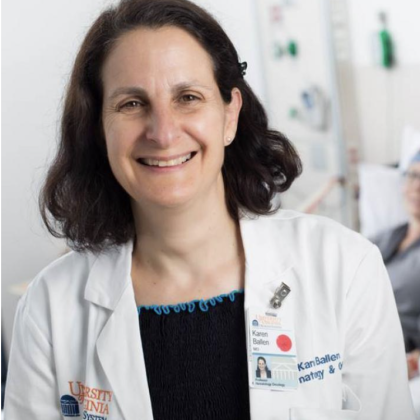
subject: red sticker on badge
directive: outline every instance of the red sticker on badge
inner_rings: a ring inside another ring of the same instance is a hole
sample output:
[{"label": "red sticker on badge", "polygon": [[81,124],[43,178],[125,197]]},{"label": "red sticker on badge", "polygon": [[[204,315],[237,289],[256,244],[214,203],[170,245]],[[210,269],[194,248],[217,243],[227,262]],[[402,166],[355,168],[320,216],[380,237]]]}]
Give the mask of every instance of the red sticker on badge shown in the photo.
[{"label": "red sticker on badge", "polygon": [[287,352],[291,349],[292,345],[292,342],[290,338],[286,335],[282,334],[283,335],[278,336],[276,341],[277,345],[283,352]]}]

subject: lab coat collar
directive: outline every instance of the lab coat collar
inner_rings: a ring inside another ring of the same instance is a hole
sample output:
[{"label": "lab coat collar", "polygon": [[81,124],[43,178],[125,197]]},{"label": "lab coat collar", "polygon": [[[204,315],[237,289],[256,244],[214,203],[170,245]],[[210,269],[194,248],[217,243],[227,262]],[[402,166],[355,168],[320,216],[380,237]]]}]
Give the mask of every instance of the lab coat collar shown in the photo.
[{"label": "lab coat collar", "polygon": [[[284,238],[288,235],[279,228],[280,224],[273,224],[271,216],[261,216],[257,218],[254,216],[246,216],[240,221],[241,234],[245,253],[246,267],[245,289],[266,288],[273,284],[278,284],[285,272],[290,272],[296,264],[293,254],[289,250],[287,242]],[[278,232],[274,231],[278,228]]]},{"label": "lab coat collar", "polygon": [[133,246],[133,241],[131,241],[120,247],[109,250],[96,256],[89,274],[85,291],[85,299],[93,303],[111,310],[115,310],[122,296],[124,291],[131,283],[131,269]]}]

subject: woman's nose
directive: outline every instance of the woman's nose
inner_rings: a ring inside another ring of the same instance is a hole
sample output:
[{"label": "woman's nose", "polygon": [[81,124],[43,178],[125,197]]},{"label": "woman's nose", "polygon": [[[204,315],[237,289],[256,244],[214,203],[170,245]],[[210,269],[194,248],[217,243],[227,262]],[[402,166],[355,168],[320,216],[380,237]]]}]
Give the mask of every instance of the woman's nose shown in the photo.
[{"label": "woman's nose", "polygon": [[163,148],[168,148],[178,141],[180,135],[179,120],[174,110],[169,106],[159,106],[151,111],[146,132],[146,138]]}]

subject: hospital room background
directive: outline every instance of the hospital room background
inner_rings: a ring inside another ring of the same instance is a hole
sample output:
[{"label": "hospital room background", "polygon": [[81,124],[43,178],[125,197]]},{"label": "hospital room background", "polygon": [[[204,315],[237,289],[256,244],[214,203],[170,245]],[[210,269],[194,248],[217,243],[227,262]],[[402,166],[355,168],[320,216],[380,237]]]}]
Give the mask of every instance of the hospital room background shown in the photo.
[{"label": "hospital room background", "polygon": [[[272,127],[284,133],[295,145],[302,158],[304,171],[289,192],[281,196],[282,207],[330,217],[370,238],[382,231],[407,220],[401,193],[401,176],[414,152],[420,149],[420,1],[414,0],[195,0],[218,18],[237,47],[241,60],[248,63],[246,78],[267,109]],[[100,10],[114,2],[102,0],[61,2],[46,0],[39,2],[7,0],[3,2],[3,131],[3,149],[2,360],[8,360],[16,304],[31,279],[45,266],[68,250],[64,241],[52,238],[43,227],[38,212],[37,197],[49,161],[53,158],[58,132],[58,124],[64,90],[76,51],[87,29]],[[71,312],[63,302],[63,310]]]}]

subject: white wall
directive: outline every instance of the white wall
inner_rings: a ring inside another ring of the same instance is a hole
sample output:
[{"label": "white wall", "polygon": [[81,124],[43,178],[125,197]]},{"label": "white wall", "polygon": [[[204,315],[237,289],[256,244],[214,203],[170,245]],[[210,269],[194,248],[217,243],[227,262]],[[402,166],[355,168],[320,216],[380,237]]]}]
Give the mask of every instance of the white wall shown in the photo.
[{"label": "white wall", "polygon": [[[328,15],[329,11],[324,0],[298,1],[258,0],[258,14],[262,41],[261,46],[265,67],[265,79],[267,86],[267,94],[272,126],[284,134],[293,142],[303,162],[303,173],[295,182],[292,188],[280,197],[284,207],[299,209],[334,177],[344,173],[345,169],[340,153],[344,149],[338,115],[339,104],[337,99],[338,83],[333,73],[334,63],[330,53],[330,40],[328,34],[329,22]],[[314,127],[305,121],[305,111],[301,99],[302,92],[312,86],[316,86],[322,93],[327,105],[325,112],[327,122],[323,128]],[[318,208],[317,212],[351,226],[351,220],[344,211],[341,188],[337,186],[333,190]],[[294,40],[299,48],[296,58],[284,53],[279,57],[275,52],[274,44],[281,45],[284,50],[289,40]],[[290,111],[294,107],[298,112],[297,118],[291,118]],[[282,17],[276,19],[277,14]]]},{"label": "white wall", "polygon": [[[401,141],[401,134],[405,125],[410,124],[420,130],[420,27],[418,21],[420,14],[420,2],[416,0],[348,0],[348,5],[352,46],[352,51],[356,93],[362,146],[360,153],[362,160],[374,163],[392,163],[398,161]],[[383,69],[375,64],[372,52],[372,38],[379,29],[378,13],[382,11],[388,15],[389,30],[394,40],[397,64],[392,70]]]},{"label": "white wall", "polygon": [[[65,247],[63,241],[53,240],[42,227],[37,208],[37,196],[48,162],[54,154],[62,96],[78,46],[88,28],[98,14],[112,0],[78,0],[68,1],[44,0],[40,2],[6,0],[2,2],[3,8],[2,48],[3,96],[3,150],[3,215],[2,311],[3,336],[8,350],[12,328],[12,322],[18,298],[10,293],[10,287],[15,284],[32,279],[42,268],[61,254]],[[264,100],[263,79],[261,72],[253,0],[232,0],[228,2],[222,0],[202,1],[197,0],[198,4],[208,6],[214,15],[219,18],[236,45],[242,60],[248,61],[249,69],[246,76],[258,95]],[[63,310],[72,310],[63,306]]]},{"label": "white wall", "polygon": [[372,64],[371,46],[370,44],[372,33],[376,32],[379,26],[377,17],[379,12],[385,12],[388,17],[388,25],[395,41],[399,65],[417,64],[420,63],[420,51],[419,44],[420,29],[419,25],[420,7],[420,2],[417,0],[371,0],[367,1],[363,0],[348,0],[348,7],[352,33],[353,47],[353,61],[356,66],[368,66]]}]

